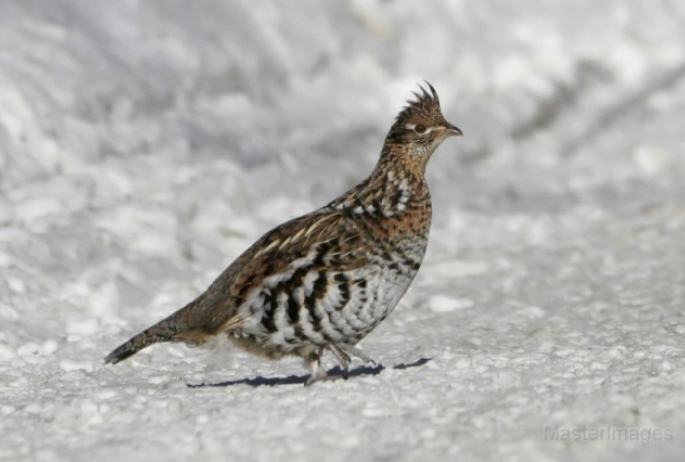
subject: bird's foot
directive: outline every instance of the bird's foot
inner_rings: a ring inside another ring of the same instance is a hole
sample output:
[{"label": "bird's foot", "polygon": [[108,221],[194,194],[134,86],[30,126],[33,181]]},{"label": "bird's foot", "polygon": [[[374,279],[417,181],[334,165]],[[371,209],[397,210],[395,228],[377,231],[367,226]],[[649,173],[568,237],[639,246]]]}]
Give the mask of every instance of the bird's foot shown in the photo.
[{"label": "bird's foot", "polygon": [[359,358],[366,363],[375,367],[379,364],[363,352],[362,350],[351,345],[339,344],[328,344],[311,353],[307,360],[307,364],[312,373],[308,380],[305,383],[305,387],[319,381],[334,380],[335,378],[328,375],[321,363],[321,358],[326,349],[330,350],[337,360],[342,370],[342,376],[346,381],[349,377],[349,367],[353,357]]},{"label": "bird's foot", "polygon": [[316,350],[311,352],[307,358],[306,362],[308,366],[311,371],[311,376],[307,380],[304,385],[309,386],[319,381],[331,380],[327,373],[324,367],[322,367],[321,360],[325,347],[320,347]]},{"label": "bird's foot", "polygon": [[341,345],[340,348],[346,355],[348,359],[352,356],[361,359],[364,363],[370,364],[375,368],[378,364],[376,361],[367,355],[360,349],[356,347],[348,345]]},{"label": "bird's foot", "polygon": [[304,385],[306,387],[311,385],[317,382],[322,381],[330,380],[331,378],[326,372],[324,368],[319,368],[313,372],[309,378],[306,381]]},{"label": "bird's foot", "polygon": [[346,381],[349,376],[349,366],[351,362],[351,358],[349,354],[345,351],[338,345],[334,344],[330,344],[328,347],[334,355],[338,361],[343,372],[343,377]]}]

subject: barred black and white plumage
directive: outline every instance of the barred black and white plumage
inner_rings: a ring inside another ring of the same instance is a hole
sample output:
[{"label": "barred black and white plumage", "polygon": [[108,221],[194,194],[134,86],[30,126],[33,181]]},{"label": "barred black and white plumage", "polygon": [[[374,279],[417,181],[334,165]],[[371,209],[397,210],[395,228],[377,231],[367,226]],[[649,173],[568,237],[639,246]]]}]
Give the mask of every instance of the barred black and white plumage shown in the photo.
[{"label": "barred black and white plumage", "polygon": [[378,164],[367,179],[329,204],[311,213],[284,223],[263,236],[227,268],[204,293],[183,308],[129,340],[106,357],[106,363],[116,363],[155,343],[167,341],[200,344],[217,335],[225,335],[237,345],[251,352],[274,359],[290,355],[304,357],[312,369],[310,384],[327,376],[320,364],[322,353],[330,350],[346,372],[352,356],[371,361],[356,345],[393,311],[419,269],[427,247],[432,212],[430,195],[424,174],[429,158],[442,141],[451,135],[461,135],[461,131],[443,118],[437,94],[431,85],[427,84],[429,91],[422,88],[397,117],[386,138]]}]

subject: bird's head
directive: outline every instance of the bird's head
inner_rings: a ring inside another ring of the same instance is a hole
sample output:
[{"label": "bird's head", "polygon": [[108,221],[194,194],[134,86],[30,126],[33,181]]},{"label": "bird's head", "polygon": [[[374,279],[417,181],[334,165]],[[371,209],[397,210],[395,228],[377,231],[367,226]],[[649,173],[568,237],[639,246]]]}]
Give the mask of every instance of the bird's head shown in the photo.
[{"label": "bird's head", "polygon": [[461,130],[446,120],[442,114],[437,93],[431,84],[426,82],[429,91],[419,85],[420,93],[414,92],[415,100],[406,102],[408,103],[398,115],[386,138],[385,145],[391,151],[400,150],[424,166],[437,147],[447,138],[451,136],[462,136]]}]

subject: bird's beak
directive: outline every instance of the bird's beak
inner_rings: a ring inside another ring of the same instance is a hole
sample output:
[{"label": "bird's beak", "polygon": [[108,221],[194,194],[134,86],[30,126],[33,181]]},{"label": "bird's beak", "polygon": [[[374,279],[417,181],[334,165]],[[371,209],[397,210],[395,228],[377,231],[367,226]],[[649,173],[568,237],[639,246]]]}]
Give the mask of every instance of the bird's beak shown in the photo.
[{"label": "bird's beak", "polygon": [[452,124],[448,122],[445,122],[444,136],[446,137],[451,136],[463,136],[462,132],[459,128]]}]

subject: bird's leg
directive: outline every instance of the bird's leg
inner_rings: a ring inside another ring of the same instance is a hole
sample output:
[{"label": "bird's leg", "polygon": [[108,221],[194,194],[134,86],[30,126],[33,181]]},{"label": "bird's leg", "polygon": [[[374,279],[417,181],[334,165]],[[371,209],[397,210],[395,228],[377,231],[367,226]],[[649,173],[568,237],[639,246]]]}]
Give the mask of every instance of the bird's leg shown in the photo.
[{"label": "bird's leg", "polygon": [[343,377],[346,381],[348,378],[349,365],[351,361],[351,358],[346,351],[344,351],[341,347],[336,344],[329,344],[328,347],[334,355],[338,361],[340,365],[343,372]]},{"label": "bird's leg", "polygon": [[349,359],[352,356],[360,359],[366,363],[370,363],[374,368],[379,364],[367,355],[360,349],[352,345],[341,344],[339,347],[346,355]]},{"label": "bird's leg", "polygon": [[321,347],[316,350],[312,351],[306,358],[305,360],[308,367],[311,371],[311,375],[305,383],[305,386],[309,386],[318,381],[327,380],[328,376],[326,371],[324,367],[323,368],[321,362],[321,358],[324,348],[325,347]]}]

